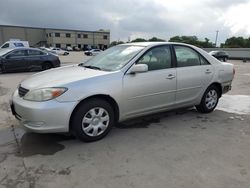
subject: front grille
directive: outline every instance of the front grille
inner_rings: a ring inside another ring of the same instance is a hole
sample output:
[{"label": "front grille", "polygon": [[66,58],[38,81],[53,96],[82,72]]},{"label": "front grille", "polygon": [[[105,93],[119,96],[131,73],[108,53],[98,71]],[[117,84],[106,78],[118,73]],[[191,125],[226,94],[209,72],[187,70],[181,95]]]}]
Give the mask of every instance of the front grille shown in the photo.
[{"label": "front grille", "polygon": [[24,88],[20,86],[19,85],[18,92],[19,96],[22,97],[26,95],[29,90]]}]

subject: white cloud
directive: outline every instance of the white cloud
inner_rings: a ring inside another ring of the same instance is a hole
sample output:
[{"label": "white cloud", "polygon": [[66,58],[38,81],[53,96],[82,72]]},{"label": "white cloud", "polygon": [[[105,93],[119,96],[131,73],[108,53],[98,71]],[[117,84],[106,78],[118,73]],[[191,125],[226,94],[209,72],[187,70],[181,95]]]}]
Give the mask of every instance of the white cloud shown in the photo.
[{"label": "white cloud", "polygon": [[224,25],[227,27],[229,27],[232,35],[242,34],[245,35],[250,35],[250,24],[249,20],[250,16],[250,2],[246,3],[244,3],[233,6],[228,9],[225,13],[222,19],[224,20]]},{"label": "white cloud", "polygon": [[250,17],[250,0],[190,0],[186,1],[180,0],[112,0],[107,0],[103,1],[97,0],[76,0],[72,1],[64,0],[60,0],[60,3],[49,0],[10,0],[0,4],[0,24],[8,24],[47,27],[66,28],[89,30],[111,29],[111,40],[126,40],[130,37],[144,37],[149,38],[154,36],[168,39],[172,36],[177,35],[195,35],[203,39],[206,37],[213,41],[215,37],[215,31],[219,29],[219,42],[222,42],[233,34],[247,36],[250,32],[250,22],[246,19]]}]

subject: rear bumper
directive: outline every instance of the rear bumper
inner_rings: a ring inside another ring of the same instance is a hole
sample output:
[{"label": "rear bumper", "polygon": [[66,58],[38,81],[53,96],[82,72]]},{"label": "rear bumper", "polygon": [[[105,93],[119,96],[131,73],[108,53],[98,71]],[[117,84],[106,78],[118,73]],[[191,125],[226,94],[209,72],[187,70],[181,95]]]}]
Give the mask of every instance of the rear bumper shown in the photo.
[{"label": "rear bumper", "polygon": [[222,94],[224,94],[228,92],[232,89],[232,85],[231,87],[232,82],[226,82],[228,83],[223,83],[222,86]]},{"label": "rear bumper", "polygon": [[62,66],[61,65],[61,63],[59,59],[55,61],[54,60],[53,66],[54,64],[54,68]]},{"label": "rear bumper", "polygon": [[17,90],[15,92],[10,103],[12,112],[15,117],[19,120],[20,124],[30,131],[40,133],[44,133],[69,132],[69,122],[71,114],[77,102],[60,102],[53,100],[42,102],[36,102],[24,100],[18,96]]}]

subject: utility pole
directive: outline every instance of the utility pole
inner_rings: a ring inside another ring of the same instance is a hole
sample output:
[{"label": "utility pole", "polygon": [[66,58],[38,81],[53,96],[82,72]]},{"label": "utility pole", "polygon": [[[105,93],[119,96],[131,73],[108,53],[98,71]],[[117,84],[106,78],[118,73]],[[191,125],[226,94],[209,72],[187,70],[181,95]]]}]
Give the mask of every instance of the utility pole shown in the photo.
[{"label": "utility pole", "polygon": [[215,43],[215,48],[217,46],[217,42],[219,30],[216,30],[216,34]]}]

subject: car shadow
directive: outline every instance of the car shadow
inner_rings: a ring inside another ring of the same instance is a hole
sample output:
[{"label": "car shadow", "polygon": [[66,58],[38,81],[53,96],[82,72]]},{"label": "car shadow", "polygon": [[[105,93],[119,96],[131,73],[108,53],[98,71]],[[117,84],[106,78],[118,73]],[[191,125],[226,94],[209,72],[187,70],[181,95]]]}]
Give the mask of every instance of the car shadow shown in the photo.
[{"label": "car shadow", "polygon": [[[65,149],[65,142],[69,141],[76,140],[75,136],[71,135],[59,134],[54,133],[52,134],[42,134],[27,132],[26,132],[20,137],[19,142],[19,150],[17,154],[16,155],[20,157],[27,157],[35,155],[53,155],[58,152]],[[173,111],[164,112],[151,115],[145,116],[120,123],[116,124],[115,129],[130,129],[147,128],[152,124],[156,123],[160,123],[161,120],[170,116],[181,115],[187,113],[196,113],[195,109],[186,108],[184,109],[180,109]],[[64,142],[63,144],[61,143]]]}]

